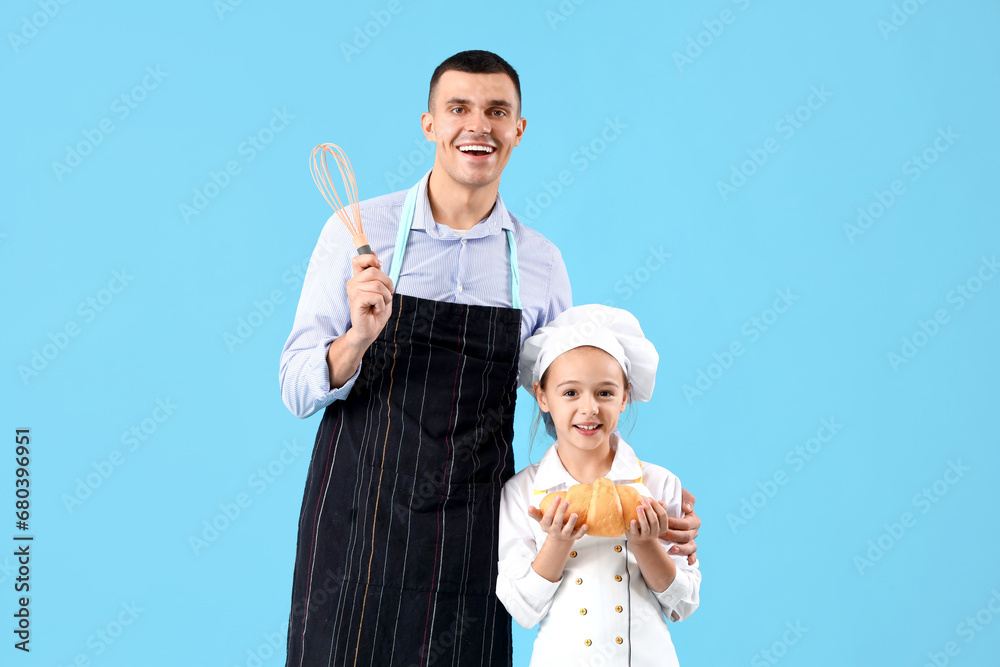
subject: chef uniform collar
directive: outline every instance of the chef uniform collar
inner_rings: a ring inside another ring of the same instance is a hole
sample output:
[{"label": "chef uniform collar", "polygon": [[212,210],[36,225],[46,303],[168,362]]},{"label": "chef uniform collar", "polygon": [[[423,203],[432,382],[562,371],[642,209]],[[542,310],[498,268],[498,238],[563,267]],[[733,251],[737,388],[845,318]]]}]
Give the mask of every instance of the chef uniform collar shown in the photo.
[{"label": "chef uniform collar", "polygon": [[420,230],[425,232],[432,238],[444,240],[459,240],[463,238],[469,240],[499,234],[506,230],[514,230],[513,223],[499,193],[495,203],[489,215],[474,226],[463,236],[458,235],[450,227],[436,222],[433,217],[427,192],[427,187],[431,171],[428,171],[421,180],[418,187],[418,203],[414,212],[411,230]]},{"label": "chef uniform collar", "polygon": [[[553,443],[544,454],[536,471],[533,483],[536,495],[547,492],[562,486],[566,489],[581,482],[574,479],[563,466],[557,454],[557,444]],[[616,433],[611,434],[610,445],[615,454],[610,471],[605,476],[615,484],[626,484],[641,481],[642,473],[641,464],[637,458],[633,449]]]}]

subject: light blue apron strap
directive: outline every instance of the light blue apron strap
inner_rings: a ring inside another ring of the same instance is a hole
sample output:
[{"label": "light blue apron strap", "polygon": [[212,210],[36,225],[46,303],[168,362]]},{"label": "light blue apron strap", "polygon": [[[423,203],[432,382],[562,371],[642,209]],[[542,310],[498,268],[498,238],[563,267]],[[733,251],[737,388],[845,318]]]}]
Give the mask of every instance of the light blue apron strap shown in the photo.
[{"label": "light blue apron strap", "polygon": [[400,273],[408,237],[413,221],[419,185],[419,182],[409,190],[406,196],[401,213],[395,248],[390,263],[390,269],[388,274],[394,287],[397,285]]},{"label": "light blue apron strap", "polygon": [[506,231],[508,242],[511,272],[511,278],[512,308],[517,309],[521,309],[519,278],[516,244],[512,230],[507,229]]}]

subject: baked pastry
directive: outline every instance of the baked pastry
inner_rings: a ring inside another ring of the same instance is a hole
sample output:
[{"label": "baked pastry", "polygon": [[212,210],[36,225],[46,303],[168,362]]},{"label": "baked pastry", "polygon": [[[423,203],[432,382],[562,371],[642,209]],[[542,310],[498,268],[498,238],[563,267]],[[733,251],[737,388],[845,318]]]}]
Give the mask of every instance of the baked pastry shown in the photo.
[{"label": "baked pastry", "polygon": [[586,535],[605,537],[617,537],[625,532],[633,519],[638,519],[636,509],[641,503],[641,497],[637,490],[627,485],[616,485],[606,478],[599,478],[592,484],[580,484],[572,486],[566,491],[548,493],[539,505],[543,514],[558,496],[570,502],[566,514],[567,518],[572,512],[578,515],[577,526],[587,523],[588,529]]}]

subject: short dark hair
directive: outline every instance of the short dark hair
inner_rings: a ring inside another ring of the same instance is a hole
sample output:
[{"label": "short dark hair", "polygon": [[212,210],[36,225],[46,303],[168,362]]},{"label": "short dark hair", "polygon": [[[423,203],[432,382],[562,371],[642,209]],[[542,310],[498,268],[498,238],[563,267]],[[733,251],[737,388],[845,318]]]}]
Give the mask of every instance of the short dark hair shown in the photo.
[{"label": "short dark hair", "polygon": [[428,100],[428,111],[433,111],[432,101],[435,90],[439,80],[444,73],[451,70],[477,74],[485,74],[502,73],[508,75],[513,83],[517,94],[518,114],[520,116],[521,94],[518,74],[511,65],[498,55],[489,51],[479,50],[466,50],[458,53],[446,59],[434,70],[430,82]]}]

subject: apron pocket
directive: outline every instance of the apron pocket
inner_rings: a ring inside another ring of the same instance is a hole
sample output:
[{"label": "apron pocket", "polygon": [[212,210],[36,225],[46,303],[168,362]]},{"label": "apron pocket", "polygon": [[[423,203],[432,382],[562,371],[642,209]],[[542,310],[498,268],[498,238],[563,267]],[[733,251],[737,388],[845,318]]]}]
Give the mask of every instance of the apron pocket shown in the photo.
[{"label": "apron pocket", "polygon": [[370,494],[360,515],[361,529],[373,543],[372,576],[368,582],[387,587],[419,591],[437,590],[448,593],[490,596],[494,595],[497,563],[499,485],[491,483],[443,484],[431,475],[415,476],[383,470],[370,470],[381,475],[381,492]]}]

